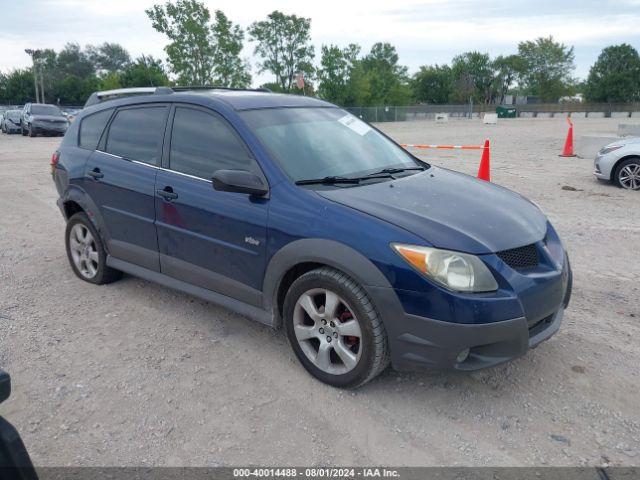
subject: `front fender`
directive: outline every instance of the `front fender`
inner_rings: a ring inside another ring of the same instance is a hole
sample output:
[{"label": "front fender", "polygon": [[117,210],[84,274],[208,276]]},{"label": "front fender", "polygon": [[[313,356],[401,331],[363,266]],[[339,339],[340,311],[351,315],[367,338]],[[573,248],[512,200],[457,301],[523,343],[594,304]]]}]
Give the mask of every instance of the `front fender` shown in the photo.
[{"label": "front fender", "polygon": [[359,252],[349,246],[332,240],[322,239],[301,239],[292,242],[283,247],[274,254],[267,267],[263,285],[263,308],[268,312],[272,313],[276,327],[281,321],[277,306],[277,297],[280,285],[286,273],[292,268],[299,264],[306,263],[320,263],[337,269],[347,274],[361,285],[371,295],[370,287],[380,287],[391,288],[390,284],[384,275],[372,262]]}]

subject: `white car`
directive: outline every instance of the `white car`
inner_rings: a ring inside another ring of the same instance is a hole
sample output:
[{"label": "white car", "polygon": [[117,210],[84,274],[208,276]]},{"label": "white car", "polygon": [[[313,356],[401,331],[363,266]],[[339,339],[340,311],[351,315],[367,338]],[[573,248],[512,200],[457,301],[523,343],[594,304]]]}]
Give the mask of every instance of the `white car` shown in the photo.
[{"label": "white car", "polygon": [[595,158],[594,167],[595,167],[594,174],[596,178],[612,182],[623,188],[633,190],[640,190],[640,137],[633,137],[619,140],[607,145],[600,150]]}]

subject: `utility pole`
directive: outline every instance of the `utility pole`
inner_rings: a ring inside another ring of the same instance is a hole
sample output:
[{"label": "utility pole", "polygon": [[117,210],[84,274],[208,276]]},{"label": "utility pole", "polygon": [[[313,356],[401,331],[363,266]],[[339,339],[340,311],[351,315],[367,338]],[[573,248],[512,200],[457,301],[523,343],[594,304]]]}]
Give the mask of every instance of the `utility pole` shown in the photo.
[{"label": "utility pole", "polygon": [[43,70],[41,60],[40,63],[40,86],[41,102],[39,103],[46,103],[45,96],[43,73]]},{"label": "utility pole", "polygon": [[31,56],[33,64],[34,88],[35,86],[35,99],[36,103],[39,103],[39,93],[37,73],[37,62],[36,58],[40,51],[31,49],[25,49],[25,53]]}]

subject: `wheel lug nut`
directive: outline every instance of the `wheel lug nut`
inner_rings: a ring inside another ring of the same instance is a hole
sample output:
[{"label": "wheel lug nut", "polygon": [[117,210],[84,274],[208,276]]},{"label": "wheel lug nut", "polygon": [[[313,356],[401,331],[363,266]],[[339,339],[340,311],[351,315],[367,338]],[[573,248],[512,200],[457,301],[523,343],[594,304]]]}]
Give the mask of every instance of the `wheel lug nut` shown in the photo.
[{"label": "wheel lug nut", "polygon": [[336,338],[338,338],[338,333],[336,332],[333,333],[334,338],[338,339]]},{"label": "wheel lug nut", "polygon": [[330,325],[331,327],[335,327],[335,323],[332,321],[331,320]]},{"label": "wheel lug nut", "polygon": [[324,318],[322,321],[323,326],[324,325],[328,324],[327,323],[327,322]]},{"label": "wheel lug nut", "polygon": [[327,336],[327,342],[330,343],[331,343],[332,340],[331,336]]},{"label": "wheel lug nut", "polygon": [[324,329],[322,328],[320,328],[319,331],[320,334],[324,334]]}]

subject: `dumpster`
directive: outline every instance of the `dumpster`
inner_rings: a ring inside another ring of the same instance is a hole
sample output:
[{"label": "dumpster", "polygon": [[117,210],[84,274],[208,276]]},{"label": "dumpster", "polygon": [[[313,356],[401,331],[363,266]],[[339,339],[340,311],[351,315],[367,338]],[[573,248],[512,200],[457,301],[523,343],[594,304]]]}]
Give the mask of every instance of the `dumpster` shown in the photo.
[{"label": "dumpster", "polygon": [[498,106],[496,109],[496,113],[498,114],[498,118],[516,118],[517,116],[517,110],[515,107],[505,106]]}]

